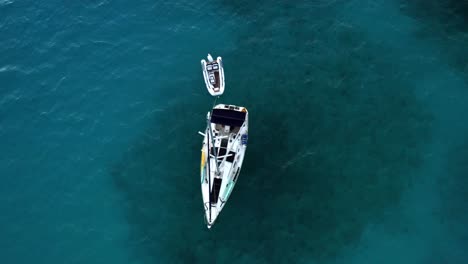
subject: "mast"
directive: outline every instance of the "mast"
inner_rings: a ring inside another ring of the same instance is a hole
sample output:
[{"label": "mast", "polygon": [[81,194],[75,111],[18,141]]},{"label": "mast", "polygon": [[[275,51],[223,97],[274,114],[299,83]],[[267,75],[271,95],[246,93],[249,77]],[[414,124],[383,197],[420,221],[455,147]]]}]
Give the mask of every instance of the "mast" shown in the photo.
[{"label": "mast", "polygon": [[[210,136],[212,141],[212,144],[214,150],[214,154],[216,162],[215,161],[216,167],[216,175],[220,176],[220,172],[218,162],[218,156],[217,152],[214,148],[215,148],[215,138],[214,140],[211,124],[211,119],[214,107],[216,106],[217,98],[218,100],[219,96],[215,98],[212,109],[211,109],[209,118],[207,118],[207,123],[209,131]],[[210,157],[211,153],[208,153],[208,157]]]},{"label": "mast", "polygon": [[209,212],[209,223],[211,223],[211,197],[210,192],[211,184],[211,180],[210,173],[211,175],[210,166],[210,162],[209,157],[210,159],[210,154],[209,139],[210,135],[206,135],[208,136],[207,145],[208,157],[207,155],[208,161],[208,190],[209,190],[208,194],[209,206],[208,204]]},{"label": "mast", "polygon": [[212,189],[211,183],[211,179],[210,160],[211,156],[210,145],[209,147],[210,141],[211,141],[215,158],[216,170],[216,175],[220,176],[220,172],[218,162],[218,157],[217,152],[215,148],[215,142],[211,126],[211,117],[213,112],[213,108],[216,106],[216,102],[219,97],[219,96],[215,98],[214,103],[209,116],[207,119],[207,124],[209,132],[207,135],[208,139],[207,140],[207,149],[208,153],[207,157],[208,161],[208,186],[209,194],[208,192],[209,206],[208,204],[209,212],[209,223],[211,223],[211,187]]}]

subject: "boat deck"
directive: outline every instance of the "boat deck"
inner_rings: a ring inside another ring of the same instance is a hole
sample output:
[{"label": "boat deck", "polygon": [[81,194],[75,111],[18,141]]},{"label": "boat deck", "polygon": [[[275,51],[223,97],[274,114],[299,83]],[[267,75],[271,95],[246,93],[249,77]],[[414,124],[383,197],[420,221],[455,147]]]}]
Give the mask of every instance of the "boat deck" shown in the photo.
[{"label": "boat deck", "polygon": [[214,88],[215,91],[220,89],[220,68],[218,63],[216,62],[208,62],[206,65],[206,69],[210,83]]},{"label": "boat deck", "polygon": [[216,204],[218,201],[219,194],[221,187],[222,179],[218,178],[214,178],[214,180],[212,190],[210,193],[210,199],[212,204]]}]

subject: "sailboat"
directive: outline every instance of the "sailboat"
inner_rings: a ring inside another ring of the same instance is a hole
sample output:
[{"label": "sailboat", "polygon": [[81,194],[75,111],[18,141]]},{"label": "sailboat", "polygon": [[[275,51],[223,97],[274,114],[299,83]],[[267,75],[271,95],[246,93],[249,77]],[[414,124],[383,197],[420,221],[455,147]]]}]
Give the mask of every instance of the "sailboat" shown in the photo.
[{"label": "sailboat", "polygon": [[[248,136],[248,112],[246,107],[224,104],[216,104],[216,97],[213,109],[206,115],[207,125],[204,132],[199,132],[203,137],[203,143],[201,151],[201,186],[204,210],[205,221],[209,229],[212,227],[229,198],[236,183],[242,166],[247,146]],[[210,91],[209,87],[206,88]]]}]

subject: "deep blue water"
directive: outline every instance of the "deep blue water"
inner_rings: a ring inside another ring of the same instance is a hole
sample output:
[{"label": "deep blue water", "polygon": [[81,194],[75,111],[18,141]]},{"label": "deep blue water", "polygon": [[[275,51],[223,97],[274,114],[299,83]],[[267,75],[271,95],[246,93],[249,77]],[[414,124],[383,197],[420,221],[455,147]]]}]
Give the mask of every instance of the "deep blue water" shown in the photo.
[{"label": "deep blue water", "polygon": [[[0,263],[12,263],[274,263],[468,263],[468,206],[468,118],[468,1],[377,0],[253,1],[62,1],[0,0]],[[196,132],[204,128],[204,118],[213,101],[205,90],[198,61],[208,53],[223,56],[226,74],[226,91],[221,102],[246,106],[250,114],[249,148],[238,184],[214,228],[209,232],[204,225],[199,181],[200,137]]]}]

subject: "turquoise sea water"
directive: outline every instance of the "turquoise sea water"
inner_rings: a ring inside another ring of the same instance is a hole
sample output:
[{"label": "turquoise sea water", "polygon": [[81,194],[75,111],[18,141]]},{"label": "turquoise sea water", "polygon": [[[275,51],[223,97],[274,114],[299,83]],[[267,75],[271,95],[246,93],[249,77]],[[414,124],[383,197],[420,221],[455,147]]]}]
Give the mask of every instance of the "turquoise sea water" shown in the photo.
[{"label": "turquoise sea water", "polygon": [[[468,228],[468,180],[468,2],[460,1],[411,0],[219,1],[62,1],[0,0],[0,263],[404,263],[468,263]],[[212,99],[205,90],[199,62],[208,53],[223,56],[226,75],[226,91],[220,101],[248,107],[250,115],[249,148],[237,186],[213,229],[209,232],[204,225],[199,179],[200,137]]]}]

